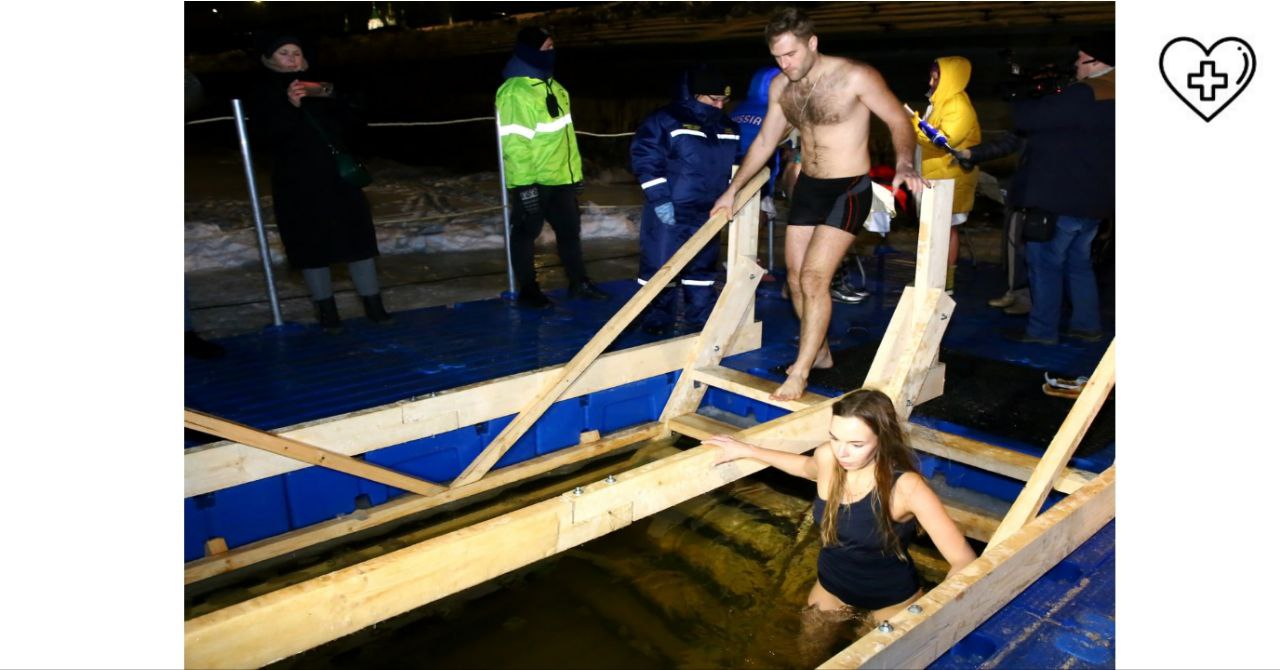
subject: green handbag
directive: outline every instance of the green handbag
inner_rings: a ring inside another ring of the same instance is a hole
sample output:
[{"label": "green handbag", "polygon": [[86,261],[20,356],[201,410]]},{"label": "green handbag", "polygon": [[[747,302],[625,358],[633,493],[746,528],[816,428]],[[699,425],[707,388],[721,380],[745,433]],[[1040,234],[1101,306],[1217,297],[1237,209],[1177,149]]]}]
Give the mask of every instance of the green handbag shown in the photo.
[{"label": "green handbag", "polygon": [[340,178],[351,186],[358,188],[363,188],[371,184],[373,180],[363,163],[353,155],[339,150],[330,140],[318,122],[304,108],[303,113],[329,148],[335,161]]}]

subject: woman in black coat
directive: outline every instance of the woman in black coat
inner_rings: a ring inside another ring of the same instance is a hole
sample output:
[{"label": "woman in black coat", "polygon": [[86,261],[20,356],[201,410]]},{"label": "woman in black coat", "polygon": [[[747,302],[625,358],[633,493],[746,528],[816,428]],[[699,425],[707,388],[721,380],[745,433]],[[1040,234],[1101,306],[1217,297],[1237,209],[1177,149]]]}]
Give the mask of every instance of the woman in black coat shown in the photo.
[{"label": "woman in black coat", "polygon": [[342,328],[331,286],[330,265],[345,261],[369,319],[380,324],[392,320],[383,307],[373,258],[379,254],[369,206],[362,190],[342,180],[330,146],[347,151],[346,139],[360,124],[350,106],[329,82],[312,81],[299,39],[285,34],[264,44],[262,63],[266,70],[259,79],[250,120],[266,137],[272,155],[271,178],[275,217],[290,265],[301,270],[316,307],[317,318],[327,332],[337,332]]}]

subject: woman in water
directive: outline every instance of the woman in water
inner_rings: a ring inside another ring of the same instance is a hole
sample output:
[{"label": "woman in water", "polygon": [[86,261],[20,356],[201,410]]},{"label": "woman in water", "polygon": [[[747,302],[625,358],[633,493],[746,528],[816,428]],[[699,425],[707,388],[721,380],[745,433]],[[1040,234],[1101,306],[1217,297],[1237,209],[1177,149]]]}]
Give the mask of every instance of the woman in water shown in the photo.
[{"label": "woman in water", "polygon": [[847,611],[851,608],[870,612],[872,622],[887,619],[923,595],[917,571],[906,547],[920,524],[951,567],[949,575],[977,558],[974,552],[919,471],[890,398],[878,390],[859,389],[835,403],[829,429],[830,441],[817,447],[812,456],[782,452],[745,443],[720,434],[703,442],[721,448],[720,463],[743,458],[754,459],[793,475],[817,481],[817,494],[813,509],[815,525],[819,526],[822,545],[818,557],[817,580],[810,592],[807,604],[821,611]]}]

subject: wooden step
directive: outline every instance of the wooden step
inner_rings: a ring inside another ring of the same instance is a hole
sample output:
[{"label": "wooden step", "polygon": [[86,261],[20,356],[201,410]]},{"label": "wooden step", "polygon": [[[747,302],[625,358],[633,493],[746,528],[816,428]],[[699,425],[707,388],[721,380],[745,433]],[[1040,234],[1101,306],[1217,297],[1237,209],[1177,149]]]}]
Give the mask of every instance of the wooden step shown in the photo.
[{"label": "wooden step", "polygon": [[779,383],[726,367],[716,365],[695,369],[692,373],[695,380],[729,392],[792,411],[803,409],[829,399],[825,396],[806,391],[800,399],[792,401],[773,400],[768,396],[777,389]]},{"label": "wooden step", "polygon": [[742,429],[731,424],[709,417],[693,413],[678,416],[670,420],[669,427],[671,431],[699,440],[704,440],[716,434],[725,434],[732,435],[742,430]]}]

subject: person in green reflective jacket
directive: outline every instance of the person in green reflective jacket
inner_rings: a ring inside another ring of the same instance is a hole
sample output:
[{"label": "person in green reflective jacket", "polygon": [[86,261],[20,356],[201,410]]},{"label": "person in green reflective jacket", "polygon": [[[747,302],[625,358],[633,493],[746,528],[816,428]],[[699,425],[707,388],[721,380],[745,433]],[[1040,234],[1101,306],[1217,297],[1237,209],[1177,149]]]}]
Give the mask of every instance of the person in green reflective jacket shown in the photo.
[{"label": "person in green reflective jacket", "polygon": [[552,78],[555,54],[553,41],[548,30],[530,25],[519,32],[514,52],[503,71],[504,82],[495,95],[506,184],[511,205],[511,260],[519,290],[516,304],[531,308],[547,308],[553,303],[539,289],[534,266],[534,242],[541,232],[544,221],[549,221],[556,235],[558,253],[569,281],[568,296],[579,299],[604,300],[609,298],[588,279],[581,251],[580,220],[577,198],[583,186],[582,166],[571,115],[569,95],[560,83]]}]

